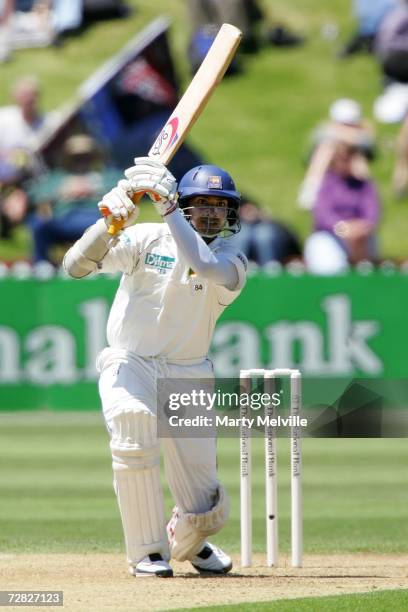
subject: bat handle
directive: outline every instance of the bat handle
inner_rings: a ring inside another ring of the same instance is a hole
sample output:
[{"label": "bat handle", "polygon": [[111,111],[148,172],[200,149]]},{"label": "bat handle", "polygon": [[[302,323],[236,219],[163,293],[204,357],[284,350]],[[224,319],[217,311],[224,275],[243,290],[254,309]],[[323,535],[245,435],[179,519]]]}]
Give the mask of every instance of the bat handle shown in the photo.
[{"label": "bat handle", "polygon": [[[112,219],[112,221],[108,228],[108,234],[112,236],[116,235],[124,226],[126,220],[118,219]],[[134,204],[138,204],[143,196],[145,192],[136,192],[131,198]],[[105,217],[109,216],[111,213],[108,207],[101,208],[101,214]]]}]

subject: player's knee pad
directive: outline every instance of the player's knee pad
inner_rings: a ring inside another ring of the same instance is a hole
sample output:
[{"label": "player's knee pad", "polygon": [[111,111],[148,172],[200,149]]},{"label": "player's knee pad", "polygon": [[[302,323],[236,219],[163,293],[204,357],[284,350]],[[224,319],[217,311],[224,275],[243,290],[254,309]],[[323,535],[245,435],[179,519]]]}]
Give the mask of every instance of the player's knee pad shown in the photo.
[{"label": "player's knee pad", "polygon": [[136,407],[124,411],[115,415],[110,423],[111,435],[110,445],[112,454],[113,464],[114,470],[129,469],[145,469],[159,464],[159,446],[157,438],[157,421],[155,415],[144,409],[139,409]]},{"label": "player's knee pad", "polygon": [[201,550],[207,537],[216,533],[224,526],[228,518],[230,505],[228,497],[223,486],[219,484],[214,505],[209,511],[202,513],[182,513],[176,506],[173,510],[173,515],[167,526],[167,532],[169,541],[171,556],[178,561],[184,561],[192,558]]}]

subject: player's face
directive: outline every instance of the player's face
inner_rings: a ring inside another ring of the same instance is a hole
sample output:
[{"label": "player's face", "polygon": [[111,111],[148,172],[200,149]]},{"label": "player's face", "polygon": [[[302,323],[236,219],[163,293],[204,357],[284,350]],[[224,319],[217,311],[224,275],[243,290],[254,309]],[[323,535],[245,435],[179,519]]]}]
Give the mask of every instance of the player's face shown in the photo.
[{"label": "player's face", "polygon": [[189,202],[191,218],[190,219],[192,224],[199,233],[205,236],[217,236],[224,227],[227,221],[228,206],[229,204],[227,199],[216,196],[194,196]]}]

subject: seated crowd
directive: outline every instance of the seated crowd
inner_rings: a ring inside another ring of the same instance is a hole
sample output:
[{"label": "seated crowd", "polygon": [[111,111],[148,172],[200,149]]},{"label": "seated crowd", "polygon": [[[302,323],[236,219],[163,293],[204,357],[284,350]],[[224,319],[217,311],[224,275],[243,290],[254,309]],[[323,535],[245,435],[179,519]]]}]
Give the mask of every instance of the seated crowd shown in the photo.
[{"label": "seated crowd", "polygon": [[[260,206],[247,196],[241,207],[241,231],[233,239],[250,260],[263,268],[273,261],[284,265],[294,260],[301,261],[309,272],[316,274],[337,274],[362,261],[380,262],[381,258],[377,238],[381,205],[375,182],[370,175],[370,162],[376,157],[376,144],[373,126],[363,118],[359,102],[342,97],[331,104],[327,118],[313,131],[305,175],[298,192],[298,204],[308,215],[311,231],[303,246],[292,229],[273,217],[267,202]],[[44,136],[53,124],[53,115],[42,113],[40,107],[40,88],[35,78],[21,78],[12,88],[13,105],[0,108],[0,239],[9,239],[17,225],[24,224],[32,238],[31,262],[49,261],[58,266],[66,245],[77,239],[98,216],[97,202],[121,177],[124,167],[115,167],[93,137],[76,130],[61,143],[59,156],[47,167],[41,154]],[[357,27],[354,35],[338,54],[342,59],[361,51],[373,53],[380,67],[386,91],[374,104],[374,115],[378,121],[402,123],[397,145],[393,182],[394,194],[404,198],[408,192],[408,48],[405,37],[396,37],[394,32],[408,22],[408,0],[352,0]],[[228,21],[239,26],[244,32],[243,52],[254,52],[268,44],[279,46],[297,46],[305,41],[279,24],[270,22],[257,0],[188,0],[187,5],[191,34],[188,54],[192,71],[196,70],[222,21]],[[19,35],[30,45],[54,44],[63,36],[77,30],[94,4],[87,0],[4,0],[0,5],[0,62],[7,57],[11,48],[19,48]],[[97,6],[123,16],[127,10],[126,0],[101,0]],[[30,23],[35,25],[30,43]],[[145,116],[143,126],[147,126],[150,116]],[[9,44],[14,36],[14,46]]]},{"label": "seated crowd", "polygon": [[[77,133],[66,138],[62,145],[58,159],[54,159],[52,167],[47,168],[40,154],[42,138],[53,118],[43,114],[40,109],[40,88],[35,78],[29,77],[17,81],[12,90],[14,104],[0,109],[0,238],[6,239],[11,237],[15,226],[25,224],[31,234],[33,263],[47,261],[59,265],[66,246],[79,238],[87,227],[96,221],[99,215],[97,204],[105,193],[111,189],[122,176],[122,169],[109,165],[95,140],[89,135]],[[294,233],[252,202],[245,201],[241,209],[242,231],[234,238],[243,252],[256,264],[263,266],[272,261],[284,264],[301,256],[301,247]]]},{"label": "seated crowd", "polygon": [[9,60],[14,50],[23,48],[44,47],[51,45],[59,46],[66,36],[78,32],[87,22],[100,18],[116,16],[120,17],[128,15],[128,8],[125,0],[67,0],[1,0],[0,5],[0,63]]},{"label": "seated crowd", "polygon": [[[266,266],[271,262],[288,263],[294,260],[303,260],[310,272],[318,274],[334,274],[343,272],[349,265],[364,260],[375,261],[378,257],[376,238],[380,206],[376,188],[369,176],[368,162],[374,155],[374,138],[371,128],[362,119],[358,104],[351,100],[338,100],[331,106],[329,120],[317,129],[313,138],[313,146],[308,169],[299,194],[299,205],[312,211],[313,232],[306,242],[304,255],[298,238],[291,230],[253,202],[244,199],[241,209],[241,231],[233,239],[250,260],[260,266]],[[38,82],[31,77],[19,80],[12,89],[15,104],[0,109],[0,238],[9,238],[15,226],[24,222],[32,237],[32,262],[48,261],[58,266],[67,246],[81,236],[86,228],[97,220],[99,214],[97,204],[105,193],[121,178],[123,169],[110,166],[95,140],[90,135],[77,133],[66,138],[62,145],[59,159],[54,161],[53,167],[47,168],[38,153],[44,128],[51,119],[40,111],[40,94]]]}]

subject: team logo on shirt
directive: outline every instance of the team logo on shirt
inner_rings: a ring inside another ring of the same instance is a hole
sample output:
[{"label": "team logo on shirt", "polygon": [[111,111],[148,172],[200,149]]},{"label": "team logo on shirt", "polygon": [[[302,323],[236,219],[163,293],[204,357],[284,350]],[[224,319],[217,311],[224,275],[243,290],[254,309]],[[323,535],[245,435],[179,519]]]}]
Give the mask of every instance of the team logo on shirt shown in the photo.
[{"label": "team logo on shirt", "polygon": [[145,259],[145,264],[152,267],[157,268],[161,274],[165,274],[169,270],[173,269],[175,265],[175,258],[169,257],[154,253],[147,252]]}]

